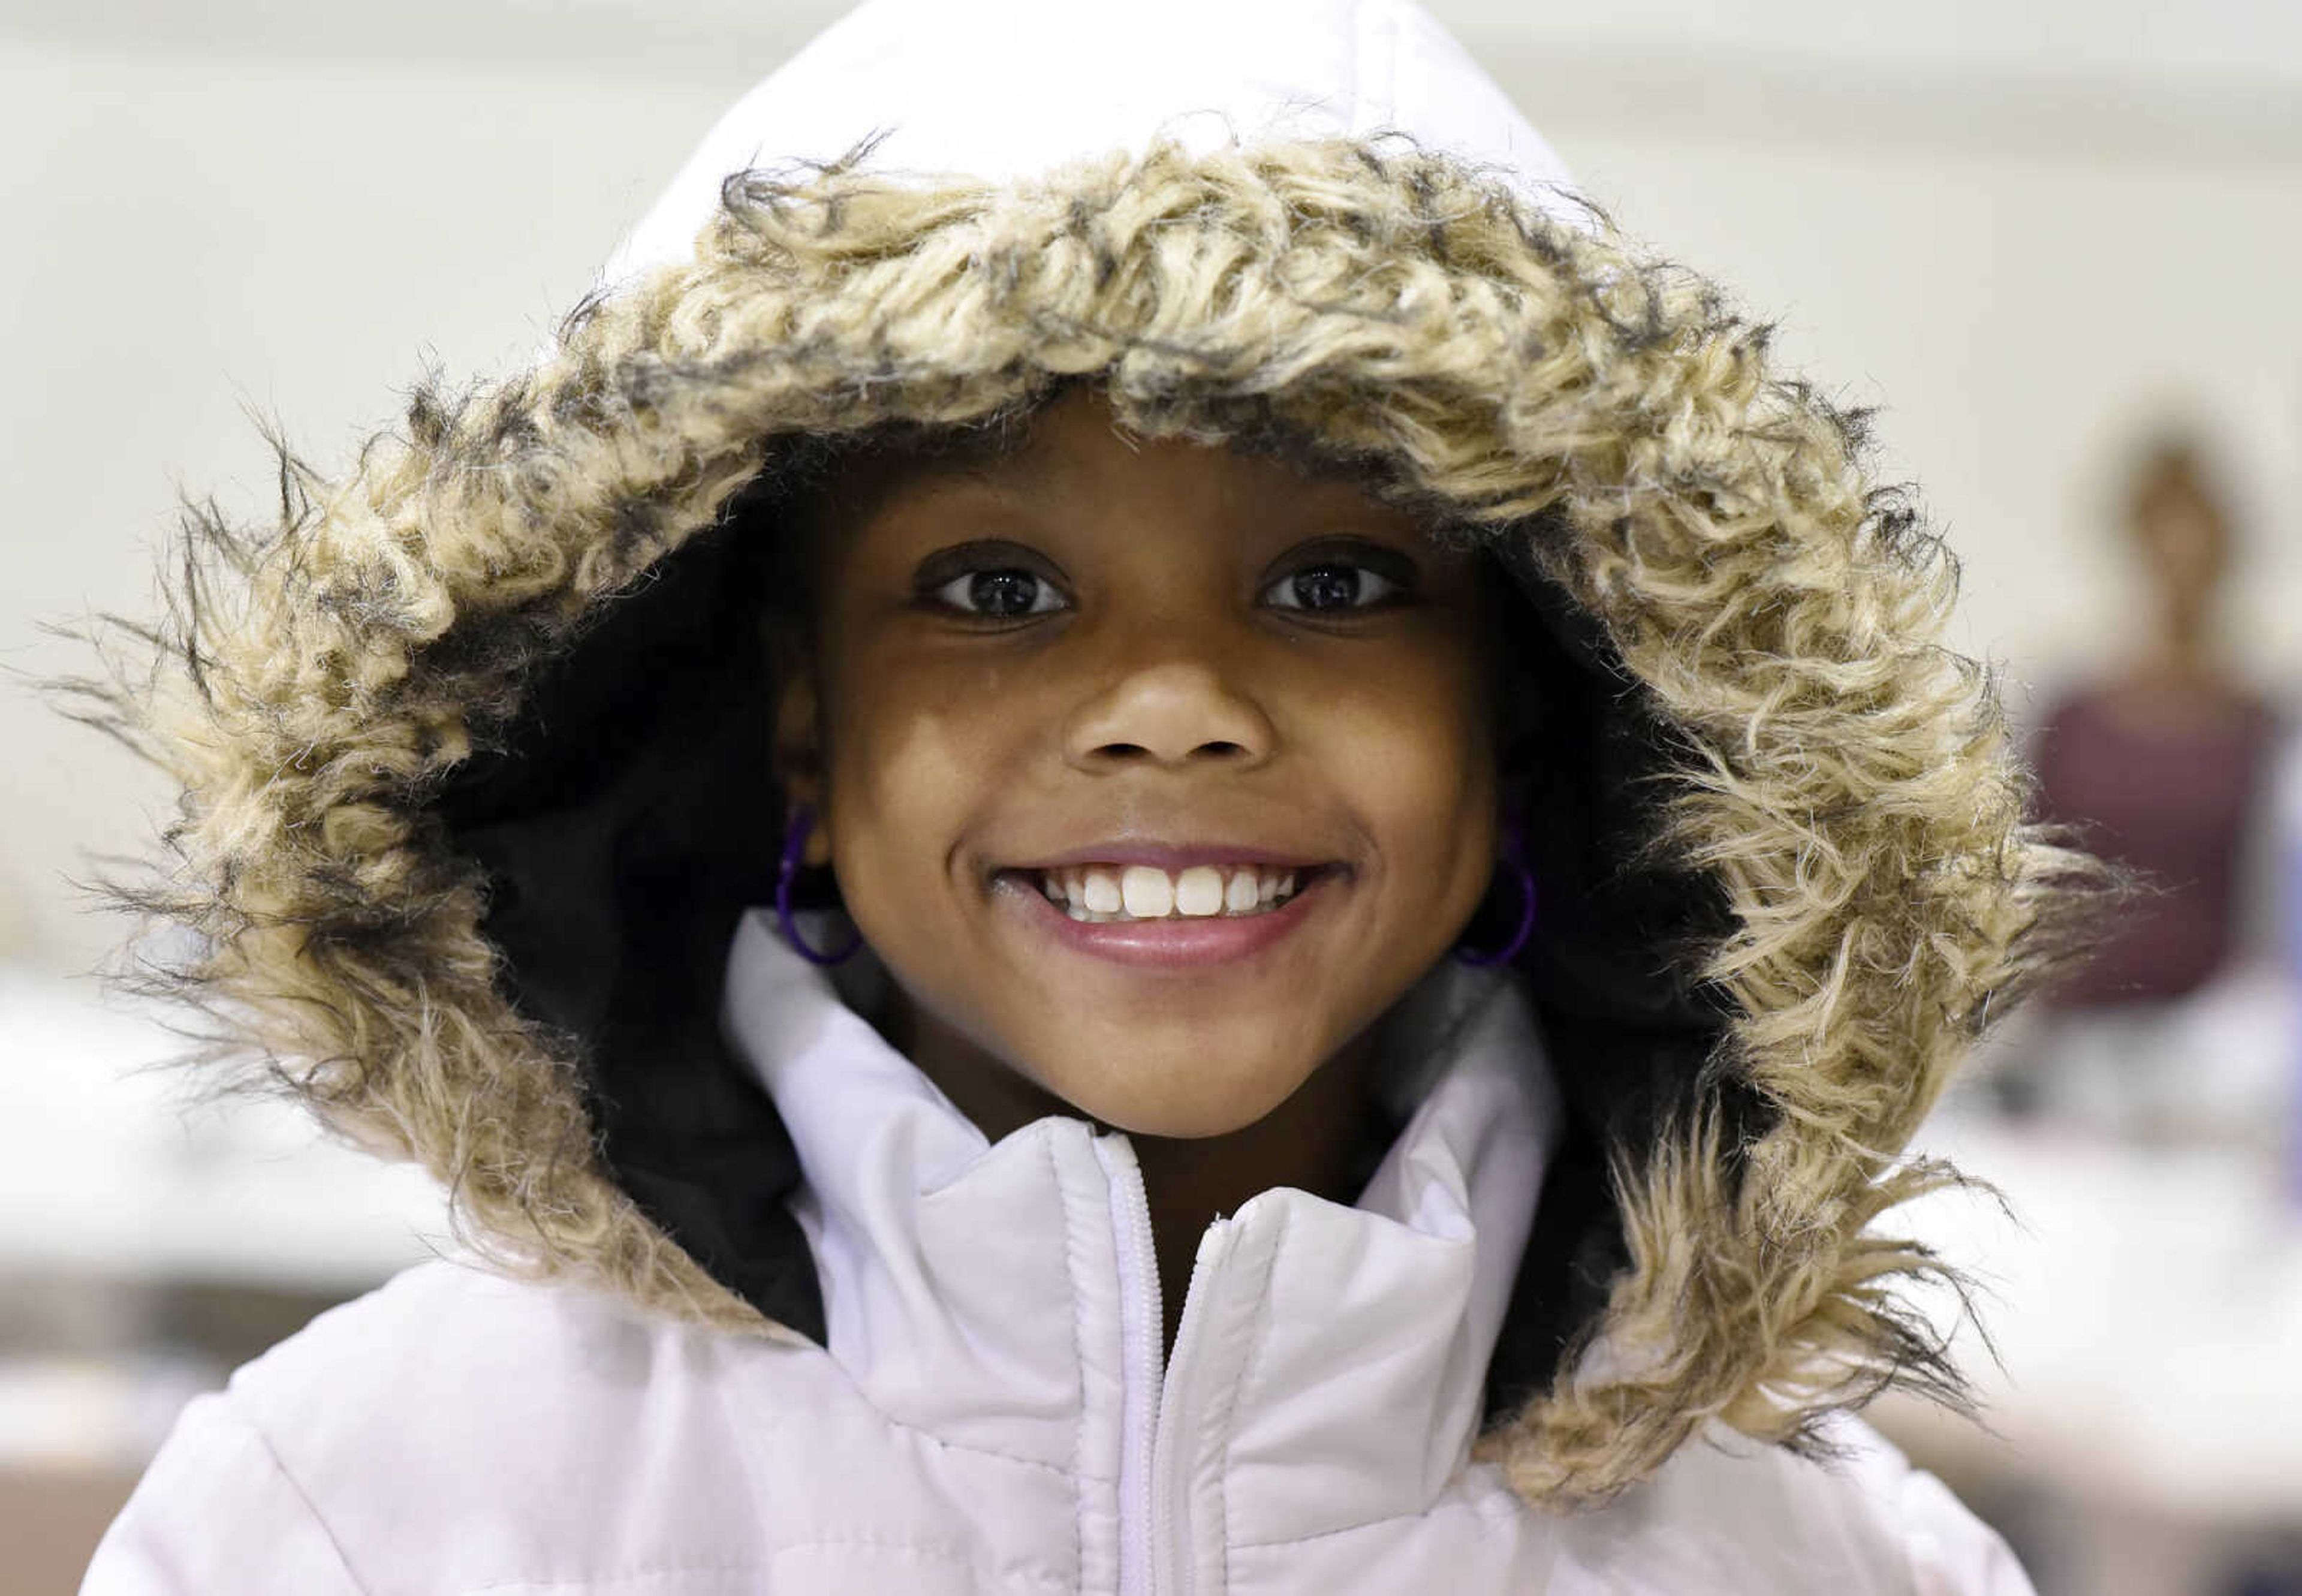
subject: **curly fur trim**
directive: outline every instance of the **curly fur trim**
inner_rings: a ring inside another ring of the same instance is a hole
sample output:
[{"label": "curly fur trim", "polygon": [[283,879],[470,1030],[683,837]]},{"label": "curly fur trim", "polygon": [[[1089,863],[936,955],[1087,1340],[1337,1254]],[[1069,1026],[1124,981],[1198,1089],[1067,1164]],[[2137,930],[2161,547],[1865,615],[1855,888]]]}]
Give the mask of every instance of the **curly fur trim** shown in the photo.
[{"label": "curly fur trim", "polygon": [[510,1272],[584,1278],[664,1313],[773,1333],[605,1179],[567,1050],[503,1000],[477,884],[437,846],[425,794],[511,719],[529,673],[801,439],[897,421],[956,424],[1027,407],[1059,379],[1093,376],[1136,431],[1216,442],[1281,426],[1390,467],[1401,487],[1519,553],[1584,605],[1690,752],[1655,847],[1715,875],[1735,924],[1702,965],[1740,1011],[1711,1068],[1753,1086],[1780,1117],[1749,1147],[1699,1111],[1614,1168],[1633,1257],[1592,1339],[1633,1357],[1575,1365],[1480,1445],[1531,1501],[1597,1501],[1650,1474],[1706,1420],[1815,1451],[1822,1416],[1895,1382],[1963,1400],[1940,1343],[1891,1293],[1898,1281],[1958,1278],[1940,1259],[1869,1229],[1885,1209],[1960,1177],[1897,1155],[1974,1038],[2087,937],[2123,878],[2022,817],[2028,792],[1988,671],[1937,642],[1958,573],[1898,493],[1869,485],[1862,421],[1769,370],[1766,337],[1696,275],[1636,255],[1601,215],[1587,235],[1540,216],[1478,172],[1395,139],[1108,158],[1018,187],[898,188],[846,162],[732,180],[693,260],[580,309],[539,368],[458,398],[430,386],[338,484],[283,457],[281,523],[260,540],[194,512],[170,620],[124,633],[148,667],[61,685],[80,712],[165,765],[184,787],[166,869],[107,891],[193,934],[194,954],[125,978],[204,1005],[214,1023],[201,1061],[239,1060],[363,1145],[418,1159],[449,1188],[460,1232]]}]

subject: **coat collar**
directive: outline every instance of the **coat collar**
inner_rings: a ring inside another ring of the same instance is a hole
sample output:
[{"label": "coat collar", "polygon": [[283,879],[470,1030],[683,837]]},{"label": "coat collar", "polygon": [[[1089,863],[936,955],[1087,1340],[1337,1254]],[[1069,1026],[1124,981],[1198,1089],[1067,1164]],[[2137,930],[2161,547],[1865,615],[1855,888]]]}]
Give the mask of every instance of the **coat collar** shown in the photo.
[{"label": "coat collar", "polygon": [[[1128,1185],[1138,1180],[1130,1138],[1064,1114],[1044,1118],[993,1143],[870,1023],[887,977],[868,949],[827,971],[786,946],[769,910],[743,918],[730,953],[723,1027],[773,1099],[797,1151],[805,1183],[792,1201],[824,1286],[828,1350],[880,1415],[956,1444],[1093,1475],[1121,1462],[1120,1417],[1148,1329],[1126,1306]],[[1306,1533],[1424,1506],[1465,1463],[1481,1416],[1485,1378],[1561,1112],[1531,1006],[1515,979],[1448,960],[1426,976],[1383,1021],[1380,1089],[1405,1126],[1351,1207],[1286,1187],[1262,1192],[1203,1237],[1192,1301],[1164,1379],[1169,1404],[1187,1387],[1207,1422],[1175,1445],[1211,1449],[1214,1477],[1275,1469],[1253,1497],[1278,1516],[1263,1532]],[[846,923],[823,910],[795,917],[815,946],[844,936]]]}]

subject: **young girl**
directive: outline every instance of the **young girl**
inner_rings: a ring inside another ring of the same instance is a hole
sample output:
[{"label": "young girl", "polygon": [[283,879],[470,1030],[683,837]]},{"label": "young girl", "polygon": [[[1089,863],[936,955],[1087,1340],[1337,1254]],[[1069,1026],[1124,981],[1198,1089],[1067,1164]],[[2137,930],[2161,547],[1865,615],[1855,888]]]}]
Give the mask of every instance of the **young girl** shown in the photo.
[{"label": "young girl", "polygon": [[2004,1544],[1852,1415],[1889,1382],[1961,1402],[1959,1379],[1898,1282],[1956,1273],[1873,1221],[1954,1175],[1897,1155],[1974,1038],[2057,960],[2115,881],[2036,828],[1991,681],[1937,641],[1955,581],[1948,556],[1862,468],[1860,424],[1768,368],[1764,340],[1699,279],[1634,254],[1483,74],[1407,0],[1176,1],[1155,14],[871,0],[764,83],[713,133],[533,370],[455,399],[428,390],[338,484],[288,463],[289,514],[266,539],[206,527],[148,693],[118,705],[186,784],[173,869],[122,895],[197,935],[160,983],[209,1007],[220,1054],[257,1061],[340,1132],[429,1167],[451,1191],[465,1247],[329,1313],[190,1405],[95,1558],[86,1592],[130,1592],[2024,1591]]}]

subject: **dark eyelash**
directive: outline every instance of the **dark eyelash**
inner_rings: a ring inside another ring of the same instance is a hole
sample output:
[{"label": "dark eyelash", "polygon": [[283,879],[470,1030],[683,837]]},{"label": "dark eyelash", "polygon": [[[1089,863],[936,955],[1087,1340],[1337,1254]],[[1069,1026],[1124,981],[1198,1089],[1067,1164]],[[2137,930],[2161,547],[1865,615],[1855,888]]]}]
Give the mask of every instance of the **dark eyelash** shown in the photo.
[{"label": "dark eyelash", "polygon": [[1029,550],[998,540],[979,540],[945,547],[928,558],[913,575],[914,594],[928,595],[960,576],[989,570],[1021,569],[1046,579],[1048,573],[1038,568]]},{"label": "dark eyelash", "polygon": [[[935,593],[961,577],[984,574],[1010,573],[1029,575],[1054,588],[1061,585],[1028,549],[996,539],[957,544],[934,554],[914,573],[914,600],[943,614],[961,619],[994,625],[1013,625],[1036,616],[987,616],[942,602]],[[1382,612],[1409,602],[1416,596],[1418,570],[1410,558],[1383,546],[1351,542],[1339,546],[1314,547],[1296,564],[1264,584],[1262,592],[1310,571],[1331,567],[1364,569],[1390,584],[1395,592],[1376,602],[1326,611],[1281,605],[1294,613],[1321,617]]]},{"label": "dark eyelash", "polygon": [[1386,611],[1411,602],[1416,595],[1416,572],[1411,562],[1384,554],[1374,556],[1357,550],[1315,554],[1272,579],[1265,590],[1313,571],[1330,568],[1365,570],[1390,584],[1393,592],[1372,603],[1354,605],[1337,610],[1317,610],[1303,608],[1282,606],[1292,613],[1317,617],[1352,616]]},{"label": "dark eyelash", "polygon": [[937,590],[960,578],[982,574],[1012,574],[1031,577],[1052,590],[1057,585],[1042,573],[1010,563],[996,563],[969,567],[954,573],[922,593],[922,601],[948,616],[970,622],[994,626],[1013,625],[1029,619],[1043,618],[1047,612],[1031,611],[1012,615],[993,615],[970,610],[947,604],[935,595]]},{"label": "dark eyelash", "polygon": [[1004,626],[1036,617],[1029,616],[992,616],[979,614],[945,602],[935,596],[938,591],[960,578],[982,574],[1009,572],[1029,575],[1053,587],[1055,580],[1027,549],[994,539],[958,544],[937,552],[922,564],[913,576],[914,601],[939,615],[978,624]]}]

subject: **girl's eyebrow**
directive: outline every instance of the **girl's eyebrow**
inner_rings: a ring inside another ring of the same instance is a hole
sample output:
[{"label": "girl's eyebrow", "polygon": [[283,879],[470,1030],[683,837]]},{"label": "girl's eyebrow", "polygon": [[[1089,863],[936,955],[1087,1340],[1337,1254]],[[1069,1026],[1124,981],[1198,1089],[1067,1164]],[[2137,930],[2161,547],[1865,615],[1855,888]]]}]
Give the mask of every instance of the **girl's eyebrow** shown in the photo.
[{"label": "girl's eyebrow", "polygon": [[882,495],[938,483],[971,483],[999,491],[1020,481],[1029,482],[1046,475],[1046,462],[1027,449],[1029,434],[1013,429],[991,429],[937,435],[922,445],[897,449],[886,458],[876,485]]},{"label": "girl's eyebrow", "polygon": [[1027,421],[970,425],[931,431],[912,448],[912,458],[923,469],[971,475],[981,475],[1000,466],[1036,472],[1038,463],[1030,457],[1029,446],[1038,435],[1038,429]]},{"label": "girl's eyebrow", "polygon": [[[882,433],[853,435],[836,443],[812,466],[815,500],[838,525],[853,526],[869,521],[888,507],[924,490],[956,483],[971,483],[998,493],[1008,486],[1000,473],[1013,474],[1029,433],[1012,427],[941,430],[897,426]],[[1040,475],[1036,461],[1023,466],[1026,476]]]},{"label": "girl's eyebrow", "polygon": [[[1046,478],[1060,457],[1029,447],[1039,435],[1032,425],[1007,424],[908,431],[864,442],[861,453],[866,474],[860,508],[866,513],[922,489],[967,484],[1011,500]],[[1390,480],[1384,470],[1364,460],[1280,441],[1235,452],[1288,470],[1300,489],[1320,492],[1348,491],[1374,500],[1388,511],[1415,516],[1406,506],[1385,503],[1381,496]]]}]

